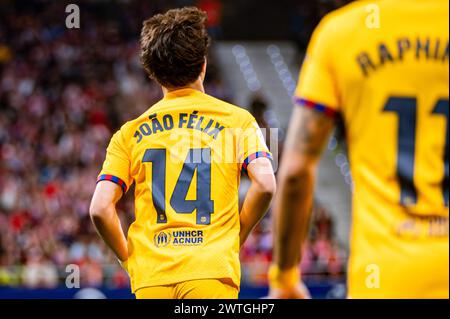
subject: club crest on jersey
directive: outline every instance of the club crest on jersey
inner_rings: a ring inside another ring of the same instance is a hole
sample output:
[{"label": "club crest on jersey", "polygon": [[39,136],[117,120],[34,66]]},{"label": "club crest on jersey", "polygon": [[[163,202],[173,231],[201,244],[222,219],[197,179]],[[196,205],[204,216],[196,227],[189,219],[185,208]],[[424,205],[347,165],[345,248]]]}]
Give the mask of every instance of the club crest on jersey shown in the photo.
[{"label": "club crest on jersey", "polygon": [[171,236],[170,232],[168,233],[162,231],[156,234],[155,233],[154,240],[155,246],[159,247],[163,247],[167,246],[170,242],[171,240]]}]

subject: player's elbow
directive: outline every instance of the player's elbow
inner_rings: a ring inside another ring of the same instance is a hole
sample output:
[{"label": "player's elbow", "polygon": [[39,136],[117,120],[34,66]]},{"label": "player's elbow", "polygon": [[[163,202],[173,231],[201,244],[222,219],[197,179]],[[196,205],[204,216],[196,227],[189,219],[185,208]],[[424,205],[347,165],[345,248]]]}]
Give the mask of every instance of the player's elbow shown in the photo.
[{"label": "player's elbow", "polygon": [[103,201],[93,200],[91,203],[89,211],[90,215],[90,216],[93,221],[105,218],[108,214],[109,209],[111,204]]},{"label": "player's elbow", "polygon": [[275,178],[273,174],[264,174],[258,178],[256,182],[260,193],[265,197],[270,199],[275,195],[276,191],[276,182]]},{"label": "player's elbow", "polygon": [[315,179],[315,175],[316,167],[313,165],[297,165],[293,166],[291,165],[288,167],[284,167],[280,169],[279,176],[279,184],[288,189],[298,190],[301,187],[308,184]]},{"label": "player's elbow", "polygon": [[89,211],[92,221],[107,219],[111,218],[115,213],[115,205],[122,195],[122,189],[116,184],[112,183],[108,181],[102,181],[97,184],[94,194],[92,198]]},{"label": "player's elbow", "polygon": [[264,191],[267,196],[273,197],[276,193],[276,188],[277,190],[276,184],[276,180],[274,175],[270,175],[270,176],[267,180],[264,187]]}]

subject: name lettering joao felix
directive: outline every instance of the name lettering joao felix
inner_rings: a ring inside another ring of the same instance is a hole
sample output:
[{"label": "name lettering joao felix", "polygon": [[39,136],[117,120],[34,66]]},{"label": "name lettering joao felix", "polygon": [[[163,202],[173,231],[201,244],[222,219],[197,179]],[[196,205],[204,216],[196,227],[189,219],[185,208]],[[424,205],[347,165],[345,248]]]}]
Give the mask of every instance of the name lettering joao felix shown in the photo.
[{"label": "name lettering joao felix", "polygon": [[134,134],[137,143],[141,142],[144,136],[148,136],[167,131],[170,131],[176,128],[181,129],[189,129],[196,130],[205,134],[206,134],[214,139],[218,138],[219,134],[223,131],[225,127],[215,120],[206,118],[204,116],[200,116],[198,111],[193,111],[191,114],[183,113],[178,114],[178,117],[174,118],[173,114],[166,114],[159,118],[156,113],[149,116],[149,122],[141,124]]},{"label": "name lettering joao felix", "polygon": [[178,246],[186,246],[199,245],[203,243],[204,239],[204,231],[200,230],[178,230],[174,231],[162,231],[154,235],[154,242],[155,246],[160,247],[164,247],[169,245]]}]

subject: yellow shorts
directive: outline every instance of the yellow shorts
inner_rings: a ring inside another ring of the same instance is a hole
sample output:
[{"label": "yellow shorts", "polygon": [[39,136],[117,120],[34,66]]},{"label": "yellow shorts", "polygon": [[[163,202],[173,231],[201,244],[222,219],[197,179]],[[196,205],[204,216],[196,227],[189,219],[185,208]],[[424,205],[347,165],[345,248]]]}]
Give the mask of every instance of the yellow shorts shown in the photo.
[{"label": "yellow shorts", "polygon": [[235,287],[217,279],[202,279],[200,280],[195,280],[187,281],[171,285],[146,287],[138,289],[135,293],[137,299],[238,299],[238,289]]}]

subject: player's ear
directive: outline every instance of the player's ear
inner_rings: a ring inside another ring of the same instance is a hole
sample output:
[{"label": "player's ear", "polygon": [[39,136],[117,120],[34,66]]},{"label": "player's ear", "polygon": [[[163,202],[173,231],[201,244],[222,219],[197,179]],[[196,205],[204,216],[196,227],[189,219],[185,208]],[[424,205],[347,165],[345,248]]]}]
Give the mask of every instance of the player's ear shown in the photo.
[{"label": "player's ear", "polygon": [[205,56],[204,62],[202,67],[202,71],[201,72],[200,77],[202,81],[203,82],[205,78],[206,74],[207,64],[207,59]]}]

